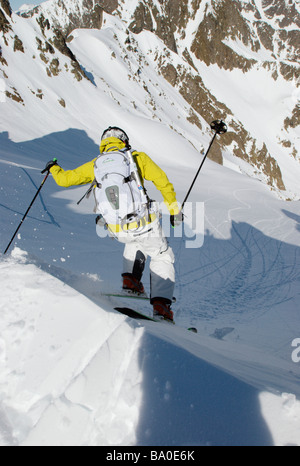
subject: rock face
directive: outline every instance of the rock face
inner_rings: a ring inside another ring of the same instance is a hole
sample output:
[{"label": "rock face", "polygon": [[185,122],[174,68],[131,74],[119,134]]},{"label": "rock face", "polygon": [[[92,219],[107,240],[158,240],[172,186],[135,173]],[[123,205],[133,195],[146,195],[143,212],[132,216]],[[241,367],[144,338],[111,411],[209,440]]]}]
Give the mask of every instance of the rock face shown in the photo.
[{"label": "rock face", "polygon": [[[101,29],[104,25],[105,14],[120,17],[127,35],[127,47],[132,49],[133,36],[135,49],[141,58],[143,54],[139,47],[139,35],[144,31],[149,31],[161,40],[165,46],[164,53],[157,53],[155,64],[157,73],[162,75],[184,98],[191,108],[187,118],[203,130],[199,115],[208,123],[217,118],[225,119],[229,126],[229,131],[214,148],[210,157],[219,163],[223,162],[222,152],[226,150],[245,162],[269,184],[279,190],[285,190],[281,168],[265,142],[257,142],[253,134],[249,133],[235,115],[233,110],[208,89],[201,74],[203,66],[215,66],[227,72],[238,70],[244,73],[254,70],[267,70],[273,80],[283,79],[288,82],[293,82],[299,88],[300,68],[299,64],[300,48],[300,15],[296,0],[111,0],[52,0],[21,14],[26,17],[35,17],[44,35],[50,30],[55,33],[40,46],[49,75],[56,75],[60,68],[50,48],[57,49],[71,60],[74,74],[80,79],[86,77],[68,45],[72,31],[77,28],[92,28]],[[289,137],[289,131],[294,130],[300,124],[300,105],[298,100],[295,105],[293,111],[282,118],[282,130],[285,135],[279,137],[281,146],[289,150],[290,156],[299,161],[300,155],[294,139]],[[12,13],[8,0],[1,0],[0,19],[0,29],[5,32],[10,28],[8,19]]]},{"label": "rock face", "polygon": [[[162,1],[160,11],[155,1],[140,1],[134,13],[134,18],[129,27],[133,32],[138,33],[145,29],[156,33],[171,50],[182,55],[190,65],[194,67],[195,58],[208,66],[214,64],[226,70],[241,69],[244,73],[259,65],[271,70],[275,80],[280,76],[287,80],[299,80],[299,76],[300,36],[299,26],[300,16],[293,2],[288,3],[283,0],[264,0],[260,11],[255,1],[247,2],[232,0],[193,1],[189,11],[189,1]],[[191,106],[209,122],[217,112],[220,118],[228,118],[232,113],[227,107],[216,99],[206,88],[200,76],[181,66],[176,68],[171,63],[162,64],[161,71],[170,84],[178,88],[180,92]],[[234,145],[233,153],[265,173],[268,177],[270,185],[276,185],[281,191],[285,188],[278,163],[269,153],[266,147],[258,148],[255,140],[239,125],[235,125],[234,130],[222,138],[223,145]],[[295,106],[292,118],[285,119],[285,126],[299,124],[299,106]],[[197,26],[193,32],[193,37],[187,37],[187,31],[191,22],[198,17]],[[270,58],[262,62],[258,53],[264,49]],[[214,156],[215,160],[222,162],[221,147]],[[241,54],[235,44],[241,44],[248,53]]]},{"label": "rock face", "polygon": [[[12,15],[12,11],[8,0],[0,0],[0,30],[3,34],[3,40],[6,47],[10,47],[16,55],[16,60],[18,60],[17,54],[25,54],[29,64],[32,59],[39,60],[41,65],[45,70],[45,74],[49,77],[55,77],[59,75],[63,68],[71,73],[78,82],[84,79],[89,79],[73,53],[66,43],[66,37],[60,28],[55,28],[45,16],[42,12],[36,16],[36,22],[40,30],[35,39],[36,54],[32,56],[25,48],[23,42],[24,38],[18,36],[14,31],[14,23]],[[7,82],[4,93],[7,98],[25,107],[24,96],[10,81],[11,72],[7,61],[5,57],[5,50],[0,46],[0,78],[4,78]],[[42,101],[44,95],[42,89],[32,89],[28,83],[28,89]],[[59,51],[66,59],[62,62],[61,57],[57,56]],[[34,11],[30,15],[35,16]]]},{"label": "rock face", "polygon": [[[138,33],[145,29],[157,34],[170,49],[177,52],[180,41],[185,43],[188,52],[192,52],[196,57],[208,64],[216,63],[221,67],[232,69],[237,67],[246,71],[256,63],[255,59],[247,58],[231,48],[228,42],[237,40],[254,53],[264,48],[268,50],[278,59],[284,59],[290,62],[297,61],[300,51],[300,16],[294,1],[288,2],[284,0],[262,0],[262,9],[259,9],[255,1],[219,0],[195,0],[191,3],[187,0],[165,0],[158,2],[151,0],[145,0],[138,3],[129,26],[132,32]],[[198,23],[194,31],[194,38],[190,41],[185,33],[193,20]],[[294,70],[295,75],[299,76],[299,70]],[[283,65],[279,71],[285,72]]]},{"label": "rock face", "polygon": [[7,0],[0,0],[0,31],[2,31],[4,33],[8,32],[9,28],[10,30],[10,25],[8,20],[7,17],[11,17],[11,13],[12,13],[9,1]]},{"label": "rock face", "polygon": [[[238,69],[246,72],[257,67],[263,67],[271,71],[275,80],[280,76],[286,80],[299,82],[300,70],[299,64],[300,48],[300,16],[294,1],[277,0],[249,1],[223,0],[195,0],[191,2],[187,0],[180,1],[166,0],[157,2],[144,0],[138,3],[129,26],[130,30],[136,34],[144,30],[151,31],[161,38],[169,49],[181,55],[193,69],[187,67],[175,66],[163,58],[160,70],[173,87],[177,88],[191,106],[209,122],[217,113],[220,118],[229,119],[234,116],[230,109],[216,99],[206,88],[199,74],[193,72],[198,70],[195,64],[198,60],[208,66],[214,64],[223,69],[232,71]],[[280,168],[276,161],[270,154],[266,146],[258,147],[255,140],[243,127],[239,122],[232,122],[232,130],[222,138],[222,147],[215,149],[214,160],[221,162],[224,146],[231,147],[233,154],[242,159],[267,176],[269,184],[275,186],[281,190],[285,189]],[[285,128],[299,126],[299,104],[297,104],[291,117],[285,118]],[[299,157],[298,150],[294,144],[293,155]],[[195,24],[190,34],[192,23]]]},{"label": "rock face", "polygon": [[118,8],[118,0],[79,0],[71,1],[55,0],[50,5],[44,4],[26,12],[21,15],[25,17],[29,17],[43,15],[47,18],[54,27],[61,29],[64,35],[69,35],[75,28],[92,28],[101,29],[103,17],[103,12],[111,14]]},{"label": "rock face", "polygon": [[4,13],[10,17],[12,12],[10,4],[8,0],[0,0],[0,5],[4,12]]}]

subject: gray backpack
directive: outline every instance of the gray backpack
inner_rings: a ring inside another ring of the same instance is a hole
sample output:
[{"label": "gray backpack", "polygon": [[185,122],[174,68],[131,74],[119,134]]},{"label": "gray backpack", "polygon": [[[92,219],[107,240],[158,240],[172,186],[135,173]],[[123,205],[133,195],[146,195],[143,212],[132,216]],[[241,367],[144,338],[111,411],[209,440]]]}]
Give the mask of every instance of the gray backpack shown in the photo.
[{"label": "gray backpack", "polygon": [[149,200],[140,179],[137,167],[130,150],[122,150],[104,153],[99,156],[94,163],[95,183],[96,212],[101,214],[105,221],[109,225],[120,225],[122,231],[131,231],[140,229],[145,222],[144,219],[148,217]]}]

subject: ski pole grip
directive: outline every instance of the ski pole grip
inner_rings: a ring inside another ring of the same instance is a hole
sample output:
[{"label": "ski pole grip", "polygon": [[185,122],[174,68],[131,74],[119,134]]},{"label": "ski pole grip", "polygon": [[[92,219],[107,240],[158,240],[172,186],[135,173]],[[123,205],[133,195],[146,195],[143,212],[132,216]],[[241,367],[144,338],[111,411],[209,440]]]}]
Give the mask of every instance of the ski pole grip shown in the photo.
[{"label": "ski pole grip", "polygon": [[224,134],[226,133],[228,129],[226,123],[221,120],[216,120],[212,122],[210,126],[212,127],[210,128],[218,134]]},{"label": "ski pole grip", "polygon": [[52,161],[48,162],[45,168],[41,173],[42,174],[46,173],[47,171],[49,172],[52,167],[57,164],[57,160],[55,157]]}]

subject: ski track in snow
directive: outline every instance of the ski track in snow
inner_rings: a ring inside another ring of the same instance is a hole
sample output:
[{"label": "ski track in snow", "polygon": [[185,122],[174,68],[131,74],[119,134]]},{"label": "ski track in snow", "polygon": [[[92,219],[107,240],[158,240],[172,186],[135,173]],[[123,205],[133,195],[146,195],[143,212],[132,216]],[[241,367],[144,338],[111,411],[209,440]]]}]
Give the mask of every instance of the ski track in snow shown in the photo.
[{"label": "ski track in snow", "polygon": [[[0,445],[257,445],[300,445],[300,363],[292,361],[293,341],[299,338],[300,242],[300,208],[298,202],[283,202],[258,181],[207,160],[191,196],[191,202],[204,202],[205,226],[203,247],[194,249],[185,247],[187,239],[171,231],[169,241],[175,252],[177,276],[175,314],[176,326],[135,322],[112,310],[121,301],[104,298],[100,292],[120,289],[123,246],[107,238],[101,239],[96,235],[92,199],[75,205],[86,189],[81,187],[64,191],[49,178],[16,238],[8,256],[0,258]],[[22,39],[26,52],[17,62],[13,51],[8,57],[10,84],[24,96],[24,106],[7,99],[1,122],[0,147],[0,248],[4,250],[42,180],[41,170],[54,155],[65,169],[72,169],[96,157],[99,152],[99,134],[110,124],[121,126],[129,133],[133,146],[148,153],[167,172],[180,200],[184,198],[201,158],[198,150],[208,146],[210,136],[188,121],[189,107],[180,94],[155,72],[156,54],[164,54],[163,43],[146,30],[138,36],[139,58],[127,49],[124,61],[122,43],[127,35],[118,19],[105,15],[106,25],[102,30],[77,30],[70,46],[93,80],[79,83],[64,69],[61,76],[48,78],[38,60],[31,61],[32,67],[23,67],[27,56],[37,55],[36,34],[45,39],[29,21],[14,16],[15,33]],[[202,64],[203,79],[214,87],[221,81],[230,104],[239,107],[241,120],[255,126],[259,136],[264,126],[248,117],[262,97],[259,78],[266,84],[270,78],[266,69],[250,84],[252,73],[232,73]],[[295,159],[289,157],[282,166],[291,193],[299,192]],[[270,133],[268,143],[282,161],[288,150],[274,142],[277,135]],[[33,76],[44,94],[42,106],[27,84]],[[272,84],[278,98],[289,91],[292,85],[281,80]],[[143,281],[149,293],[149,268],[147,264]],[[198,328],[198,335],[187,332],[185,328],[192,325]],[[147,312],[152,312],[149,303],[135,305]],[[161,200],[156,190],[147,185],[150,195]],[[57,102],[63,94],[66,104],[65,109]],[[233,165],[230,153],[225,155],[227,165]],[[199,114],[203,130],[209,126]],[[141,76],[135,76],[134,66],[141,69]],[[62,69],[67,58],[59,54]],[[273,112],[273,106],[264,105],[266,112]],[[164,225],[170,225],[164,211]],[[195,22],[187,32],[192,35]],[[174,66],[179,58],[173,54]],[[280,109],[287,103],[280,100]],[[193,142],[196,149],[181,134]]]},{"label": "ski track in snow", "polygon": [[[177,283],[175,313],[177,325],[175,329],[164,326],[139,325],[111,311],[120,302],[102,298],[101,291],[118,287],[122,261],[122,246],[108,239],[99,239],[95,234],[89,203],[77,210],[74,205],[80,196],[81,188],[62,192],[49,180],[23,227],[16,242],[30,251],[27,256],[15,250],[12,256],[0,261],[0,272],[3,290],[1,299],[0,376],[0,442],[4,445],[76,445],[126,445],[149,444],[179,445],[182,437],[177,425],[186,425],[185,444],[214,444],[259,443],[254,426],[259,424],[262,444],[298,444],[299,421],[298,406],[300,373],[298,365],[291,361],[293,339],[298,338],[299,266],[299,234],[300,214],[297,203],[287,204],[276,200],[268,194],[257,193],[249,179],[249,189],[236,186],[244,177],[225,171],[233,190],[220,187],[212,196],[206,183],[194,192],[194,199],[205,199],[205,241],[201,249],[185,249],[185,238],[169,237],[176,256]],[[6,167],[1,173],[1,207],[5,220],[1,225],[1,249],[5,246],[40,181],[39,173],[29,176],[27,169],[2,164]],[[253,431],[246,433],[236,420],[234,409],[220,415],[222,403],[235,406],[227,389],[234,383],[237,389],[231,394],[242,403],[242,392],[253,404],[253,412],[264,412],[263,423],[259,415],[252,417]],[[224,429],[209,428],[218,424],[220,417],[235,424],[232,435],[224,435]],[[190,384],[179,383],[184,365],[195,372]],[[208,174],[202,179],[209,185],[209,170],[213,165],[215,177],[222,169],[208,162]],[[190,335],[181,327],[198,326],[199,335]],[[207,410],[197,397],[201,395],[210,407],[208,417],[203,414]],[[144,282],[149,292],[148,265]],[[14,180],[17,172],[19,184],[16,192]],[[78,300],[87,299],[78,310]],[[218,403],[207,395],[214,392]],[[265,422],[273,437],[266,435]],[[199,384],[199,392],[194,392],[194,383]],[[30,167],[35,165],[26,160],[25,164]],[[174,428],[167,427],[170,418]],[[70,324],[76,331],[70,334]],[[173,417],[177,411],[179,423]],[[145,312],[151,310],[145,303]],[[48,425],[56,426],[50,432]],[[187,432],[200,432],[196,436]]]}]

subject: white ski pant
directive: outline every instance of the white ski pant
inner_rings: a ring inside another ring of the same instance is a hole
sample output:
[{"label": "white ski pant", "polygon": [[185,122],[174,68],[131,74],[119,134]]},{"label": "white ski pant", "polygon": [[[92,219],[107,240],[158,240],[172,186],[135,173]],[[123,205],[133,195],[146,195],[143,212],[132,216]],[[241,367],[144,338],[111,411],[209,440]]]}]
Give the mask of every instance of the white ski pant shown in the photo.
[{"label": "white ski pant", "polygon": [[164,298],[171,302],[174,294],[175,281],[174,254],[168,243],[158,218],[155,221],[148,225],[146,230],[141,233],[130,232],[121,234],[117,234],[117,239],[121,242],[126,244],[124,252],[123,269],[123,273],[132,273],[140,279],[142,275],[145,263],[148,257],[152,258],[150,264],[151,282],[151,302],[156,298]]}]

